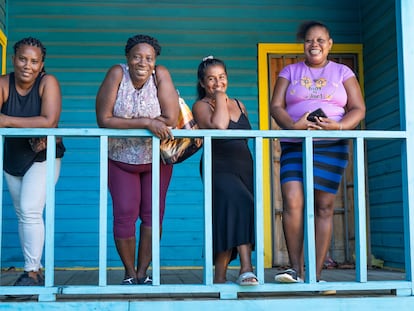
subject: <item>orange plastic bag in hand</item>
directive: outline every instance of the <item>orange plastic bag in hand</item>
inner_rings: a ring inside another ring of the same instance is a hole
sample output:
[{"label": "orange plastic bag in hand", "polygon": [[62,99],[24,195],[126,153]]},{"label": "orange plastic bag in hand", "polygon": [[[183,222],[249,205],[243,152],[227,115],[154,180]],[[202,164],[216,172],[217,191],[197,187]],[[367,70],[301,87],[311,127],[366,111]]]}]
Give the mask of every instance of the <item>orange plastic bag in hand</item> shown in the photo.
[{"label": "orange plastic bag in hand", "polygon": [[[203,143],[203,139],[196,137],[182,137],[178,138],[162,140],[160,144],[160,152],[161,158],[164,164],[176,164],[181,162],[185,160],[197,152],[201,147]],[[183,98],[180,97],[179,100],[180,111],[177,125],[176,129],[199,129],[193,117],[192,113],[190,109],[185,102]]]}]

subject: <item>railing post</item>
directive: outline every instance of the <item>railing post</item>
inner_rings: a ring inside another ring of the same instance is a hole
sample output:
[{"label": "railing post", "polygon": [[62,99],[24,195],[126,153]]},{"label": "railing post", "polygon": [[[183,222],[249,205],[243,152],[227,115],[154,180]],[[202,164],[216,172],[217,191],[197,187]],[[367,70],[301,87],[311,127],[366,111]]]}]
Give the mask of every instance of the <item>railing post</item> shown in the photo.
[{"label": "railing post", "polygon": [[203,146],[204,150],[203,157],[203,168],[204,190],[204,252],[205,256],[204,265],[204,284],[209,285],[213,284],[213,254],[212,250],[213,246],[212,241],[212,153],[212,141],[210,136],[205,136]]},{"label": "railing post", "polygon": [[356,278],[358,282],[367,282],[367,243],[366,222],[365,177],[364,139],[361,136],[355,139],[354,150],[354,164],[356,168],[354,176],[354,182],[356,189],[354,192],[354,201],[356,205],[355,216],[355,237],[356,243],[355,247],[356,257]]},{"label": "railing post", "polygon": [[160,285],[160,203],[159,199],[160,171],[160,139],[154,135],[152,138],[152,148],[153,146],[152,155],[152,273],[153,285]]},{"label": "railing post", "polygon": [[[51,287],[54,285],[54,257],[55,221],[55,188],[56,144],[56,137],[53,135],[48,135],[47,139],[46,164],[47,168],[46,181],[46,201],[45,234],[45,287]],[[38,299],[40,301],[55,301],[57,297],[53,294],[39,294]]]},{"label": "railing post", "polygon": [[408,0],[396,0],[396,23],[397,31],[396,31],[398,63],[399,98],[402,129],[406,131],[408,135],[405,147],[402,154],[403,167],[403,177],[406,182],[403,188],[404,202],[403,206],[404,224],[405,269],[407,279],[412,282],[411,291],[411,295],[414,295],[414,228],[414,209],[412,205],[414,194],[414,167],[413,163],[414,151],[414,89],[411,84],[414,79],[414,73],[412,69],[414,65],[413,55],[414,45],[412,38],[412,34],[414,30],[414,21],[413,17],[414,11],[414,5],[412,1]]},{"label": "railing post", "polygon": [[254,158],[255,162],[254,171],[254,175],[255,189],[254,193],[255,203],[255,219],[256,253],[256,274],[258,278],[260,284],[264,284],[264,230],[263,197],[263,180],[262,176],[263,164],[263,141],[262,137],[256,137],[255,140],[254,149],[255,153]]},{"label": "railing post", "polygon": [[[409,159],[413,159],[409,156],[410,152],[408,146],[413,143],[412,138],[408,136],[407,141],[403,142],[401,148],[401,166],[402,176],[401,183],[402,181],[403,199],[403,212],[404,234],[404,249],[405,271],[406,279],[412,282],[413,280],[413,264],[412,260],[414,252],[413,248],[414,246],[414,230],[412,229],[414,225],[414,212],[412,208],[410,211],[410,203],[409,205],[410,197],[410,186],[412,189],[412,182],[410,183],[409,171],[412,166]],[[414,295],[414,282],[410,290],[396,290],[396,296],[410,296]]]},{"label": "railing post", "polygon": [[304,191],[304,202],[305,206],[304,213],[304,249],[306,272],[306,280],[310,283],[316,283],[316,270],[315,247],[315,229],[314,206],[314,197],[313,166],[313,142],[312,137],[306,137],[303,143],[304,146],[303,151],[303,163],[304,167],[303,171]]},{"label": "railing post", "polygon": [[106,286],[107,284],[107,219],[108,199],[107,201],[108,189],[108,136],[100,136],[100,180],[99,203],[99,286]]}]

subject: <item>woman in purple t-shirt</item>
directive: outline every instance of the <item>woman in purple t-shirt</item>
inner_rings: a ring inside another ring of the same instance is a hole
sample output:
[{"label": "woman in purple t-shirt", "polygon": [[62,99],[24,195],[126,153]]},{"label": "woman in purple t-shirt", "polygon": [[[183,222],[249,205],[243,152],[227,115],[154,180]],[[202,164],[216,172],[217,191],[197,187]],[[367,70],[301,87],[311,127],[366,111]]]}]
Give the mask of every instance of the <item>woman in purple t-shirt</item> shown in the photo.
[{"label": "woman in purple t-shirt", "polygon": [[[365,115],[365,104],[359,84],[353,72],[347,66],[328,60],[328,55],[333,43],[329,30],[326,25],[319,22],[312,21],[301,24],[297,34],[297,38],[304,41],[305,61],[286,66],[280,73],[275,86],[270,106],[271,115],[281,128],[288,130],[350,130],[356,128]],[[313,145],[315,225],[316,259],[316,277],[319,282],[324,261],[330,245],[333,223],[334,203],[336,194],[345,168],[348,162],[348,141],[341,139],[315,139]],[[302,139],[281,139],[281,161],[280,174],[283,203],[283,227],[290,260],[291,268],[276,275],[274,280],[284,283],[298,282],[302,281],[304,272],[303,253],[303,218],[304,200],[302,156]],[[309,113],[322,108],[324,118],[320,115],[312,119]]]}]

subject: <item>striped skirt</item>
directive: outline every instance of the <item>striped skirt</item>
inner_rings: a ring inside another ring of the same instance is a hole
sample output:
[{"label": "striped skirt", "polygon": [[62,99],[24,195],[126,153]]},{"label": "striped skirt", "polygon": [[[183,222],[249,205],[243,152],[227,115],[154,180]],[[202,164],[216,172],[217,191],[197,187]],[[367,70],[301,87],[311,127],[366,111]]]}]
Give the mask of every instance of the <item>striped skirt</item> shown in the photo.
[{"label": "striped skirt", "polygon": [[[313,141],[313,159],[314,189],[336,194],[338,190],[341,179],[348,162],[349,156],[349,144],[348,140],[334,140],[336,141],[323,140],[323,141]],[[302,143],[281,142],[280,177],[281,184],[291,181],[298,181],[303,182],[303,170]]]}]

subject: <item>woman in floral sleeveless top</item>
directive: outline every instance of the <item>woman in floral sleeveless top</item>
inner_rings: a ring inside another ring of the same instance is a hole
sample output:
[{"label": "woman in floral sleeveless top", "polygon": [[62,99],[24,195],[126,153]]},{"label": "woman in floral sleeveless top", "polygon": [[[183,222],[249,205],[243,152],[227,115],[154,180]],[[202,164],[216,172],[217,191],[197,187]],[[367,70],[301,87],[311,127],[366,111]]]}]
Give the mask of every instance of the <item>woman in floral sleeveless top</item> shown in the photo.
[{"label": "woman in floral sleeveless top", "polygon": [[[155,67],[156,58],[160,54],[161,48],[156,39],[146,35],[137,35],[128,39],[125,49],[127,63],[115,65],[109,69],[99,89],[96,100],[96,110],[98,126],[105,128],[128,129],[147,129],[161,139],[172,137],[171,128],[176,125],[179,109],[177,93],[168,70],[162,66]],[[152,150],[151,137],[127,137],[125,138],[110,138],[108,150],[108,181],[113,203],[113,225],[115,244],[125,269],[123,284],[151,284],[152,280],[147,274],[147,270],[151,261],[152,247]],[[160,229],[165,208],[165,199],[172,173],[172,166],[160,163]],[[136,239],[136,223],[139,217],[141,220],[137,267],[135,269]]]}]

